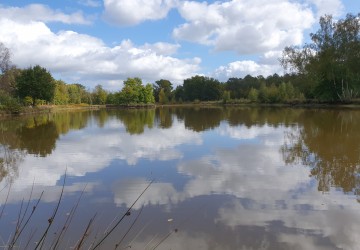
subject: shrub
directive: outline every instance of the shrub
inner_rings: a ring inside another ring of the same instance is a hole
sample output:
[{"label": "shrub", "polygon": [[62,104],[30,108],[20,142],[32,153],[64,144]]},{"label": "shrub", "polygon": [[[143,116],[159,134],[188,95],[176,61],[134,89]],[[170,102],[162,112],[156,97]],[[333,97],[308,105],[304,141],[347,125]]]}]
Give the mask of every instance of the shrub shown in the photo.
[{"label": "shrub", "polygon": [[22,107],[18,100],[17,99],[10,96],[8,94],[1,91],[0,92],[0,107],[7,112],[16,114],[21,112]]},{"label": "shrub", "polygon": [[248,95],[248,99],[252,102],[257,102],[258,100],[259,91],[254,88],[251,88]]},{"label": "shrub", "polygon": [[33,100],[32,97],[28,96],[26,96],[23,101],[24,105],[27,106],[31,106],[33,104]]},{"label": "shrub", "polygon": [[228,103],[230,100],[230,91],[224,91],[223,94],[223,100],[222,100],[224,104]]}]

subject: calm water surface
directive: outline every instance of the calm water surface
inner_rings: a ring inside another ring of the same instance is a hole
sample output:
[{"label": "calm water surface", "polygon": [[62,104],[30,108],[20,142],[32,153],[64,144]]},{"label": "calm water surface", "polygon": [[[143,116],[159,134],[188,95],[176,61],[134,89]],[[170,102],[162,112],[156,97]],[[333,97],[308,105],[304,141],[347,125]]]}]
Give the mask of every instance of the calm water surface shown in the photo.
[{"label": "calm water surface", "polygon": [[[101,245],[99,249],[114,249],[117,243],[119,249],[140,249],[360,249],[360,174],[360,110],[346,110],[266,108],[159,108],[155,110],[125,110],[68,112],[15,118],[0,121],[0,204],[0,248],[9,244],[19,221],[24,225],[42,192],[41,200],[16,243],[16,247],[34,249],[47,227],[59,200],[64,180],[65,184],[59,208],[44,242],[44,250],[54,246],[59,238],[58,249],[74,249],[89,225],[89,229],[83,240],[84,249],[95,245],[115,224],[152,180],[155,180],[136,203],[130,213]],[[26,211],[28,199],[31,203]]]}]

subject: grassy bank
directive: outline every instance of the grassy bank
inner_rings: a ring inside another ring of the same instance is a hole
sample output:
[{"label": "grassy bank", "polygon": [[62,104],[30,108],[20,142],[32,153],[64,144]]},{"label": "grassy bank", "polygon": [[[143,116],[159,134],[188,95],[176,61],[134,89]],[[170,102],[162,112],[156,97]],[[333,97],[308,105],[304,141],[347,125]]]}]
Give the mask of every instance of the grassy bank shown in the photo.
[{"label": "grassy bank", "polygon": [[233,99],[226,102],[222,101],[223,100],[217,101],[196,101],[192,102],[172,103],[163,104],[157,103],[156,106],[159,107],[176,107],[207,106],[242,106],[249,107],[247,106],[254,107],[293,107],[316,108],[323,107],[334,108],[338,107],[351,108],[360,108],[360,99],[355,99],[350,102],[336,102],[338,103],[330,102],[321,102],[317,100],[294,100],[286,102],[278,103],[268,103],[252,102],[247,99]]},{"label": "grassy bank", "polygon": [[157,105],[155,104],[138,104],[134,103],[136,104],[123,104],[119,105],[111,104],[107,104],[104,106],[108,109],[130,109],[147,108],[156,108]]},{"label": "grassy bank", "polygon": [[264,103],[254,102],[244,99],[240,99],[238,100],[231,100],[226,102],[222,101],[198,101],[190,102],[172,103],[162,104],[158,103],[154,104],[139,104],[117,105],[94,105],[82,104],[60,105],[44,105],[23,107],[17,112],[11,112],[7,110],[0,110],[0,117],[12,116],[15,115],[38,114],[49,113],[71,110],[98,110],[103,108],[110,109],[140,109],[145,108],[168,107],[179,107],[224,106],[267,107],[272,107],[317,108],[360,108],[360,98],[347,103],[341,102],[336,103],[322,102],[314,100],[309,100],[297,101],[297,100],[281,103]]},{"label": "grassy bank", "polygon": [[0,116],[10,116],[17,115],[36,114],[49,113],[68,110],[89,110],[89,109],[93,110],[97,110],[101,108],[105,108],[105,105],[98,105],[78,104],[73,104],[69,105],[44,105],[23,107],[17,112],[10,112],[6,110],[0,110]]}]

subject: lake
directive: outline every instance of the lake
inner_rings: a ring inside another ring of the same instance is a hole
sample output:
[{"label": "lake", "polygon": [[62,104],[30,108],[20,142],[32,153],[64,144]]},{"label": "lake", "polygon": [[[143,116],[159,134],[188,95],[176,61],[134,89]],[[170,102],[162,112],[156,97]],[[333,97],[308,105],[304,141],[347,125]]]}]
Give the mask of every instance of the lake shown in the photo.
[{"label": "lake", "polygon": [[109,110],[65,112],[1,119],[0,194],[0,245],[7,246],[13,242],[16,249],[33,249],[37,246],[45,248],[72,249],[77,247],[103,249],[343,249],[360,249],[360,109],[324,109],[232,107],[160,107],[156,109]]}]

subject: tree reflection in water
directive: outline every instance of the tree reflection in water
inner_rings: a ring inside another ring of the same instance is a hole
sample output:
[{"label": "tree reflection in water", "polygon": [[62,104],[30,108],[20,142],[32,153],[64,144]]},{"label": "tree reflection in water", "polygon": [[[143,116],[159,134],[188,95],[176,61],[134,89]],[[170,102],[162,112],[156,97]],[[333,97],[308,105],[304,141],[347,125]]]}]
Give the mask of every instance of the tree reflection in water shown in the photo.
[{"label": "tree reflection in water", "polygon": [[360,122],[360,111],[348,110],[310,110],[303,113],[303,117],[299,117],[299,130],[286,133],[286,142],[281,149],[285,163],[290,164],[300,163],[305,165],[311,167],[310,176],[315,177],[318,181],[318,190],[324,192],[328,192],[331,187],[340,187],[345,193],[352,193],[358,196],[360,195],[360,136],[359,132]]},{"label": "tree reflection in water", "polygon": [[[170,218],[176,223],[200,207],[205,208],[174,237],[166,240],[161,248],[182,249],[209,249],[215,245],[222,249],[252,248],[293,249],[301,245],[303,249],[333,248],[337,247],[349,249],[359,245],[356,233],[345,234],[347,228],[358,230],[359,220],[357,204],[339,191],[324,196],[316,190],[316,184],[323,193],[335,186],[347,193],[359,195],[359,134],[360,112],[353,110],[316,110],[283,108],[225,107],[187,108],[163,107],[156,110],[121,110],[78,112],[68,112],[19,118],[15,121],[0,121],[0,181],[3,186],[8,177],[17,177],[13,182],[10,202],[16,209],[10,208],[9,225],[18,217],[18,205],[29,190],[34,176],[42,180],[33,187],[37,198],[42,190],[46,189],[43,207],[57,200],[64,165],[69,164],[69,181],[65,189],[62,216],[68,212],[67,208],[74,205],[75,195],[83,190],[83,184],[88,183],[87,198],[81,201],[81,222],[74,223],[74,235],[84,229],[89,211],[107,211],[99,223],[100,227],[108,227],[107,222],[113,220],[111,211],[117,212],[133,202],[139,194],[149,175],[160,176],[159,182],[154,183],[134,209],[138,210],[145,204],[141,219],[154,221],[132,248],[142,249],[158,235],[166,234]],[[2,226],[0,233],[7,238],[8,228]],[[300,164],[294,168],[284,167],[284,162],[289,165]],[[75,132],[61,137],[69,131],[86,128]]]},{"label": "tree reflection in water", "polygon": [[19,166],[23,159],[26,154],[24,151],[13,149],[6,145],[2,145],[0,148],[0,182],[1,182],[5,179],[10,183],[15,179],[17,178],[18,174]]},{"label": "tree reflection in water", "polygon": [[127,132],[132,135],[135,134],[142,134],[144,131],[145,127],[152,128],[154,124],[155,112],[155,110],[151,109],[121,109],[123,110],[118,110],[114,112],[116,116],[119,120],[121,120],[125,127]]},{"label": "tree reflection in water", "polygon": [[59,135],[54,122],[47,119],[40,121],[34,118],[33,123],[30,127],[23,127],[16,132],[20,140],[20,149],[25,150],[30,154],[38,155],[39,156],[44,157],[50,154],[55,148],[56,140],[58,139]]},{"label": "tree reflection in water", "polygon": [[19,166],[27,154],[31,154],[36,156],[45,157],[51,154],[55,148],[60,134],[66,134],[72,129],[80,129],[85,127],[90,117],[90,112],[60,112],[62,113],[45,114],[33,116],[21,117],[13,119],[0,120],[0,183],[5,179],[11,183],[18,176]]}]

